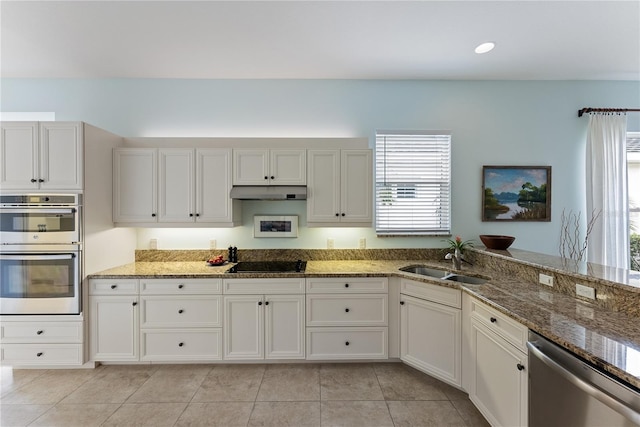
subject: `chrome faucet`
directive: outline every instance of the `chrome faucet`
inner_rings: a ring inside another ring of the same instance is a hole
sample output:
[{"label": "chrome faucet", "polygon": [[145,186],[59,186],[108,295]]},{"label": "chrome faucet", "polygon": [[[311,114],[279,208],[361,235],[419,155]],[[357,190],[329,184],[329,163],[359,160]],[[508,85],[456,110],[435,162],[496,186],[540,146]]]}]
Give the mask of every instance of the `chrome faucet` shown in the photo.
[{"label": "chrome faucet", "polygon": [[450,260],[452,260],[454,270],[460,270],[461,268],[461,264],[463,260],[462,255],[462,253],[456,248],[453,253],[450,252],[445,255],[445,259]]}]

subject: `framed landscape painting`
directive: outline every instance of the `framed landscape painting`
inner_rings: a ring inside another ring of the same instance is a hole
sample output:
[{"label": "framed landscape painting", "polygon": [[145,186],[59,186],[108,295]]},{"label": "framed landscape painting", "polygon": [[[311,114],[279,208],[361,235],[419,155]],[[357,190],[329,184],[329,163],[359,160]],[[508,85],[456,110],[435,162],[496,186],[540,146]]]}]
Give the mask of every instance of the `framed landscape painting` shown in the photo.
[{"label": "framed landscape painting", "polygon": [[482,201],[482,221],[551,221],[551,166],[483,166]]}]

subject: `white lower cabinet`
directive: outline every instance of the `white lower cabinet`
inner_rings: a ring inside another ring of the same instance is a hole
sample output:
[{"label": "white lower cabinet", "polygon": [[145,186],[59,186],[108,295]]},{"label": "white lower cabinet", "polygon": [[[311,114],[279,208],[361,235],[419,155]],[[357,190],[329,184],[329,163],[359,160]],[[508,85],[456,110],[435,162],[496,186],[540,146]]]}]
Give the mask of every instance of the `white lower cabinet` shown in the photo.
[{"label": "white lower cabinet", "polygon": [[92,361],[139,361],[139,312],[138,279],[94,279],[89,282],[90,356]]},{"label": "white lower cabinet", "polygon": [[[305,359],[304,325],[305,315],[304,278],[301,279],[230,279],[224,281],[224,360],[295,359]],[[298,294],[288,294],[284,292],[298,292]],[[273,293],[256,293],[260,291]]]},{"label": "white lower cabinet", "polygon": [[519,344],[520,337],[526,336],[527,328],[495,310],[476,300],[471,300],[471,312],[469,322],[469,352],[470,356],[468,366],[470,372],[469,379],[469,397],[492,426],[528,426],[528,360],[526,346],[526,339]]},{"label": "white lower cabinet", "polygon": [[17,321],[13,319],[3,319],[0,323],[0,360],[2,364],[21,366],[74,366],[83,364],[83,322],[79,320],[64,320],[60,321],[49,316],[32,316],[34,318],[41,317],[43,320]]},{"label": "white lower cabinet", "polygon": [[430,284],[402,279],[401,284],[400,309],[400,355],[402,361],[428,374],[457,387],[462,387],[462,376],[461,347],[462,343],[461,320],[461,290],[448,288]]},{"label": "white lower cabinet", "polygon": [[388,359],[388,279],[384,277],[360,278],[336,277],[338,278],[307,278],[306,315],[306,332],[307,360],[368,359]]}]

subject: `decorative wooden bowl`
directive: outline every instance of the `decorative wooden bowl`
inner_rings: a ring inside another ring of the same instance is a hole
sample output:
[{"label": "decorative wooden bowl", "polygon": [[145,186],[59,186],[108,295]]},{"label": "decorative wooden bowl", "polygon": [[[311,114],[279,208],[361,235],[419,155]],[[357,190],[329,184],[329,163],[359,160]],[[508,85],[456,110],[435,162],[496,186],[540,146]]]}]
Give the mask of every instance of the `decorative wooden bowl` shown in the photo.
[{"label": "decorative wooden bowl", "polygon": [[487,248],[492,249],[505,250],[512,244],[516,237],[511,236],[499,235],[479,235],[480,239]]}]

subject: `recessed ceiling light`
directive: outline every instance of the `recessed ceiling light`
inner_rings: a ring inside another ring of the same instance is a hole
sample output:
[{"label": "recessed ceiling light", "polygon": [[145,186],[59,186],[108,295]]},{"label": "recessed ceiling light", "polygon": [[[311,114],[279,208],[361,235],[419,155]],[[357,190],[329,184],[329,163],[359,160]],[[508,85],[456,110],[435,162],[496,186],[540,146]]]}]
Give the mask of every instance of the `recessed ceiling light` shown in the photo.
[{"label": "recessed ceiling light", "polygon": [[480,54],[486,53],[494,49],[496,43],[492,42],[486,42],[481,44],[475,48],[475,53]]}]

